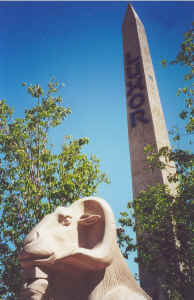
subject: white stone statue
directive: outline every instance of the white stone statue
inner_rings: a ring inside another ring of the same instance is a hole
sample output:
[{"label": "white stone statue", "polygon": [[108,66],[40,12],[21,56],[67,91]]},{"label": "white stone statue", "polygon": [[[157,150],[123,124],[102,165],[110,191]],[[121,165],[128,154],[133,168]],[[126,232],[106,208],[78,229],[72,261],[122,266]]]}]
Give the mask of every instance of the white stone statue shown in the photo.
[{"label": "white stone statue", "polygon": [[60,300],[148,300],[150,298],[139,286],[131,274],[116,242],[116,228],[112,211],[108,204],[102,199],[94,197],[89,197],[78,200],[69,207],[59,207],[52,213],[44,217],[42,221],[28,234],[24,242],[24,247],[19,259],[21,265],[24,271],[25,284],[21,293],[21,300],[41,300],[45,299]]}]

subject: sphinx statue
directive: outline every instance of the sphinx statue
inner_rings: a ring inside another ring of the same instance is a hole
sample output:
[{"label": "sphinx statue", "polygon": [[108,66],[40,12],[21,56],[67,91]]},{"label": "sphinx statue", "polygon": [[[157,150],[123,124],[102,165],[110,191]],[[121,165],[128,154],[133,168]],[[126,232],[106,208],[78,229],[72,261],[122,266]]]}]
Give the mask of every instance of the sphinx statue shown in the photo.
[{"label": "sphinx statue", "polygon": [[87,197],[74,202],[70,207],[59,207],[52,213],[44,217],[33,229],[27,236],[24,242],[24,246],[19,258],[20,263],[23,269],[24,277],[24,284],[21,294],[21,300],[118,300],[149,300],[151,299],[141,288],[131,274],[117,243],[116,238],[116,228],[112,211],[109,205],[102,199],[95,197]]}]

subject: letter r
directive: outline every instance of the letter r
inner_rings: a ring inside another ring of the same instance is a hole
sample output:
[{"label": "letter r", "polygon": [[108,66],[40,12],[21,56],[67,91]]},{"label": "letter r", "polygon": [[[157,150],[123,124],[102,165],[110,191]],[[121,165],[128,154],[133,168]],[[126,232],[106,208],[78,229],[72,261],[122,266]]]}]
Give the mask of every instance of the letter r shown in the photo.
[{"label": "letter r", "polygon": [[141,109],[137,110],[133,112],[130,113],[130,123],[133,128],[136,126],[136,122],[137,120],[142,122],[144,123],[148,123],[149,121],[145,116],[145,111],[144,109]]}]

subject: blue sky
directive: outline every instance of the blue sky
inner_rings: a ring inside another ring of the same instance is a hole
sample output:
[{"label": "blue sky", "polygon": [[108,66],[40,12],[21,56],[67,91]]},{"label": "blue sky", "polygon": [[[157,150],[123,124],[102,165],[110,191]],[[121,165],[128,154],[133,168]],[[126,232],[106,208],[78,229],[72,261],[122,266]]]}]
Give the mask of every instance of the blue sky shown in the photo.
[{"label": "blue sky", "polygon": [[[9,105],[15,108],[15,114],[18,118],[23,116],[24,109],[31,106],[33,102],[21,86],[21,82],[34,83],[39,83],[45,87],[53,74],[61,82],[65,82],[65,87],[62,91],[65,106],[70,106],[73,114],[67,118],[63,125],[52,133],[51,139],[57,151],[62,144],[64,135],[70,134],[76,137],[89,137],[91,143],[84,149],[88,154],[93,153],[101,160],[101,169],[107,173],[111,181],[111,185],[102,185],[99,190],[98,195],[108,201],[118,219],[120,211],[124,211],[128,201],[132,199],[132,194],[127,126],[123,60],[121,28],[128,2],[80,2],[16,2],[0,2],[0,99],[5,98]],[[174,59],[185,31],[190,27],[194,17],[194,2],[164,2],[154,1],[150,2],[132,1],[133,6],[145,26],[163,108],[168,129],[175,125],[181,128],[181,123],[178,118],[178,114],[182,106],[182,98],[176,96],[177,87],[183,87],[184,68],[178,67],[170,67],[163,69],[160,62],[164,57],[168,60]],[[130,256],[129,265],[132,272],[137,272],[137,267]]]}]

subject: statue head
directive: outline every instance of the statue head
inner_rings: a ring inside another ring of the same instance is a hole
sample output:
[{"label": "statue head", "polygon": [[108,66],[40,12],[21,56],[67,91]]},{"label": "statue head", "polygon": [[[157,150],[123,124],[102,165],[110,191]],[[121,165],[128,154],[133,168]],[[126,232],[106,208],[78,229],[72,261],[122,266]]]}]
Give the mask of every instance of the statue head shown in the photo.
[{"label": "statue head", "polygon": [[19,258],[21,265],[24,269],[36,266],[44,266],[51,268],[60,269],[63,264],[66,263],[85,270],[96,270],[103,269],[111,263],[113,254],[112,249],[116,242],[116,229],[113,214],[108,204],[102,199],[94,197],[89,197],[78,200],[68,207],[59,207],[52,213],[44,217],[27,236],[24,242],[24,248]]}]

